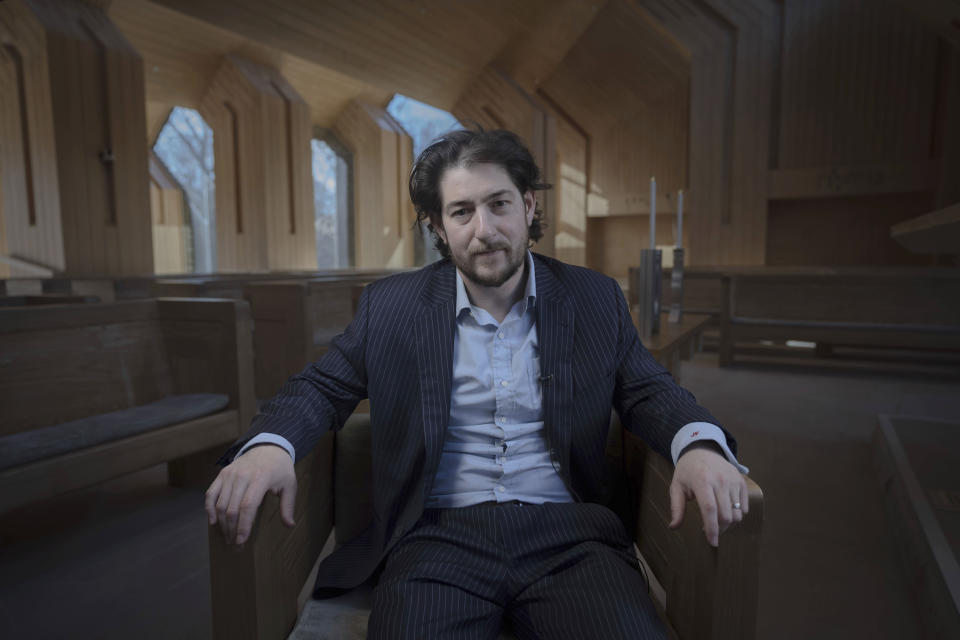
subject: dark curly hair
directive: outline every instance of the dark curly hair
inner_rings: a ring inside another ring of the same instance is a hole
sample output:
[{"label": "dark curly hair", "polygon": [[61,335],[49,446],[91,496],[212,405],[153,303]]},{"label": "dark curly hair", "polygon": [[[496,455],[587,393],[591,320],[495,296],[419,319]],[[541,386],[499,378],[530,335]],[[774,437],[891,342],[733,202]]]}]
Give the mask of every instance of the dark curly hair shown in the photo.
[{"label": "dark curly hair", "polygon": [[[450,249],[437,232],[437,227],[441,227],[442,198],[440,192],[440,182],[445,171],[453,167],[470,167],[477,164],[489,163],[503,167],[520,193],[551,189],[552,185],[541,182],[541,173],[531,153],[516,134],[505,130],[485,131],[479,127],[474,130],[458,130],[442,135],[421,152],[412,169],[409,181],[410,196],[417,214],[417,226],[426,223],[434,238],[435,246],[444,258],[450,257]],[[529,230],[530,246],[543,236],[543,212],[538,202]]]}]

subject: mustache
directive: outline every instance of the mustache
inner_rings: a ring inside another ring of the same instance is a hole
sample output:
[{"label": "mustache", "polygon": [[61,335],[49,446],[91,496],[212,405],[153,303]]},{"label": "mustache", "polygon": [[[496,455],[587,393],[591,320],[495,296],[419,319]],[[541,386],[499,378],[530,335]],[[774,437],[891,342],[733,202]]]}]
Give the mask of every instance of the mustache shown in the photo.
[{"label": "mustache", "polygon": [[505,243],[498,243],[496,244],[484,245],[479,248],[475,250],[471,251],[471,255],[478,255],[482,253],[494,251],[498,250],[509,249],[509,244]]}]

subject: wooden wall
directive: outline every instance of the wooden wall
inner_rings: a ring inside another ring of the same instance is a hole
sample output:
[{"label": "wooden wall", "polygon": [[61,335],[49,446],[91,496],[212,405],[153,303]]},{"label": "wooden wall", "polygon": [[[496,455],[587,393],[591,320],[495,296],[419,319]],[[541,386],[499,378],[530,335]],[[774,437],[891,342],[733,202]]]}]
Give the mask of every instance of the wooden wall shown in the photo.
[{"label": "wooden wall", "polygon": [[[0,254],[17,258],[62,271],[65,267],[53,121],[52,105],[49,81],[45,29],[24,2],[10,1],[0,6]],[[0,261],[0,277],[38,275],[20,271]]]},{"label": "wooden wall", "polygon": [[26,114],[27,126],[15,121],[4,107],[5,130],[14,130],[12,150],[24,159],[1,170],[16,173],[3,179],[6,251],[71,275],[144,274],[153,272],[149,210],[142,59],[100,9],[83,3],[46,0],[11,0],[0,5],[0,27],[5,53],[5,78],[11,78],[10,65],[22,67],[23,85],[4,85],[5,103]]},{"label": "wooden wall", "polygon": [[[556,153],[557,119],[541,101],[527,92],[506,75],[489,66],[478,75],[474,83],[466,89],[450,112],[465,126],[475,122],[487,129],[508,129],[516,133],[527,145],[541,169],[543,181],[556,186],[557,180]],[[546,255],[554,255],[554,237],[557,230],[555,204],[557,196],[553,190],[537,192],[537,199],[545,214],[544,235],[536,245],[535,250]]]},{"label": "wooden wall", "polygon": [[[809,0],[784,3],[779,105],[771,150],[770,197],[771,234],[768,240],[769,264],[912,264],[918,260],[894,245],[889,237],[890,224],[933,210],[941,182],[957,183],[956,177],[940,172],[946,127],[960,124],[960,106],[955,97],[949,108],[946,103],[948,91],[960,87],[957,76],[945,75],[949,51],[920,19],[896,0]],[[811,233],[824,236],[823,242],[812,243]]]},{"label": "wooden wall", "polygon": [[[911,264],[917,260],[889,246],[889,222],[946,205],[960,195],[960,95],[960,57],[901,2],[856,0],[609,0],[537,92],[586,133],[588,152],[588,263],[622,278],[648,240],[649,176],[657,175],[658,196],[657,244],[673,245],[674,194],[686,186],[684,230],[688,264]],[[811,220],[823,221],[823,232],[836,239],[802,257],[818,227]],[[883,194],[899,194],[878,205]]]},{"label": "wooden wall", "polygon": [[332,129],[337,137],[353,151],[353,195],[354,266],[362,268],[396,268],[413,266],[414,257],[414,227],[415,215],[407,193],[407,183],[413,160],[412,141],[400,125],[381,107],[355,101],[342,112]]},{"label": "wooden wall", "polygon": [[244,271],[298,269],[316,269],[316,262],[310,142],[312,134],[309,107],[275,70],[229,55],[213,79],[201,103],[200,112],[214,132],[214,159],[217,177],[216,211],[217,271]]},{"label": "wooden wall", "polygon": [[193,251],[189,212],[183,189],[156,155],[150,152],[150,194],[155,274],[177,274],[193,272]]},{"label": "wooden wall", "polygon": [[564,115],[559,121],[574,125],[588,146],[583,168],[588,185],[586,234],[589,248],[586,252],[588,266],[625,279],[628,269],[638,261],[640,248],[648,246],[650,177],[656,175],[658,186],[658,243],[673,244],[673,193],[686,185],[689,73],[690,65],[686,51],[627,0],[610,0],[538,91],[540,96]]},{"label": "wooden wall", "polygon": [[588,138],[585,132],[579,129],[568,119],[560,115],[557,119],[556,155],[555,212],[549,222],[554,228],[554,256],[558,259],[571,264],[586,266],[588,237],[587,218],[587,204]]}]

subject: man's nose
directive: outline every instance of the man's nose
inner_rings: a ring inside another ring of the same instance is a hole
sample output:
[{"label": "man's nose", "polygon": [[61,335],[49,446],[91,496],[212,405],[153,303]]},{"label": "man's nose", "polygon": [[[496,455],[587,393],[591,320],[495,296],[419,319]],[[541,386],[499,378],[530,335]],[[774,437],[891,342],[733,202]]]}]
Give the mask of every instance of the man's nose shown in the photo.
[{"label": "man's nose", "polygon": [[485,207],[478,207],[475,218],[476,222],[475,233],[475,237],[482,240],[492,237],[495,233],[493,222],[492,213]]}]

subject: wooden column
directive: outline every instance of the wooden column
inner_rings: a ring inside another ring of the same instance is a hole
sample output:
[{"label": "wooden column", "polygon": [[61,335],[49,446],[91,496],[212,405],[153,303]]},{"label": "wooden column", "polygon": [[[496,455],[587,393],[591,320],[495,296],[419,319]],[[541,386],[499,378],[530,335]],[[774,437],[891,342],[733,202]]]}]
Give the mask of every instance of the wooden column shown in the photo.
[{"label": "wooden column", "polygon": [[399,268],[413,265],[414,213],[408,194],[408,179],[413,162],[412,141],[400,125],[383,108],[354,100],[342,111],[332,130],[353,151],[354,232],[355,266],[362,268]]},{"label": "wooden column", "polygon": [[143,60],[100,9],[74,0],[10,0],[0,4],[0,127],[4,144],[0,146],[0,213],[2,217],[2,254],[25,267],[11,270],[0,263],[0,275],[31,275],[30,265],[69,275],[152,274],[152,259],[146,149]]},{"label": "wooden column", "polygon": [[[507,129],[513,131],[523,139],[534,156],[541,170],[543,181],[557,186],[556,154],[557,122],[553,114],[536,98],[528,93],[506,75],[491,67],[487,67],[463,93],[451,111],[460,122],[467,124],[474,122],[488,129]],[[534,246],[537,252],[552,256],[555,251],[555,237],[557,229],[555,205],[558,195],[551,190],[536,193],[538,200],[545,213],[544,237]]]},{"label": "wooden column", "polygon": [[217,271],[235,271],[317,269],[310,144],[312,130],[309,107],[278,71],[229,55],[218,70],[201,102],[200,112],[214,131],[214,153],[217,178],[216,209]]},{"label": "wooden column", "polygon": [[155,270],[156,274],[176,274],[192,272],[192,236],[190,232],[187,204],[182,187],[155,153],[150,151],[150,192]]}]

